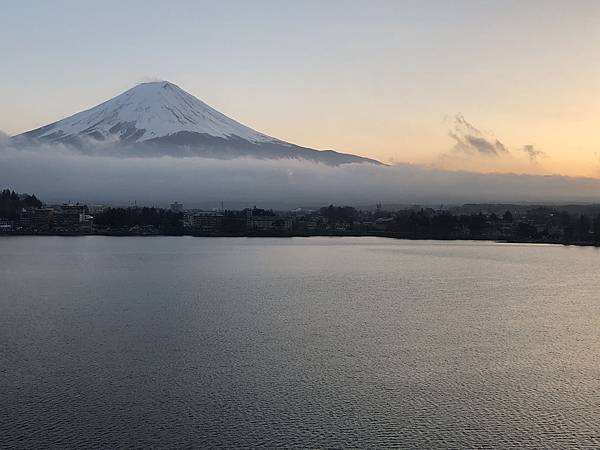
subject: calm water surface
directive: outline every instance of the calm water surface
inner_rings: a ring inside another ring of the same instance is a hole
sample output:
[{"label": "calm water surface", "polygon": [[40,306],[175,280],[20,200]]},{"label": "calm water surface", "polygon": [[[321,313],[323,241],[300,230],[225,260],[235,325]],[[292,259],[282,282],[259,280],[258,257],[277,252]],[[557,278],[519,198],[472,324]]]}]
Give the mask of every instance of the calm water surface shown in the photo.
[{"label": "calm water surface", "polygon": [[202,238],[0,237],[0,448],[143,447],[345,447],[464,448],[469,447],[600,448],[600,252],[595,249],[463,242],[414,242],[369,238],[230,239]]}]

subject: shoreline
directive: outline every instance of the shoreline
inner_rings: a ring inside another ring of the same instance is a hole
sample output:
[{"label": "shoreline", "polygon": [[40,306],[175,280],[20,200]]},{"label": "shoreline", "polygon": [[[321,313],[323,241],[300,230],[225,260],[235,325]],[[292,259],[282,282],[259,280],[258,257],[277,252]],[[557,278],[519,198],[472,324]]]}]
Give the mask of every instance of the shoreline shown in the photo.
[{"label": "shoreline", "polygon": [[0,233],[0,237],[23,236],[52,237],[79,237],[94,236],[117,237],[184,237],[223,238],[275,238],[314,237],[379,237],[399,240],[422,241],[460,241],[489,242],[511,244],[536,244],[587,247],[600,247],[600,243],[581,241],[566,241],[547,239],[523,239],[504,237],[483,236],[479,237],[455,236],[439,236],[413,235],[402,233],[376,232],[341,232],[319,233],[283,233],[273,232],[247,233],[189,233],[185,232],[180,234],[150,234],[111,232],[85,232],[81,233],[69,232],[11,232],[9,233]]}]

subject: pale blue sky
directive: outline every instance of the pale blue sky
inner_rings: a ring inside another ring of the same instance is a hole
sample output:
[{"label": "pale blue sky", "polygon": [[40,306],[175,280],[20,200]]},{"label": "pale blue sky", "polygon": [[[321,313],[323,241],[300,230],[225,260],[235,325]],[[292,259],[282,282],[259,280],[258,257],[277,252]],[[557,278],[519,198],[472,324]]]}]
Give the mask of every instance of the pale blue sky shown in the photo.
[{"label": "pale blue sky", "polygon": [[546,164],[551,172],[568,166],[568,173],[583,174],[600,148],[594,139],[600,115],[600,2],[594,1],[293,1],[124,1],[1,1],[0,6],[0,129],[12,134],[39,126],[95,105],[146,79],[168,79],[227,114],[260,131],[306,146],[338,149],[389,160],[435,163],[436,156],[452,145],[447,134],[447,118],[459,112],[478,127],[496,134],[509,148],[533,143],[550,155]]}]

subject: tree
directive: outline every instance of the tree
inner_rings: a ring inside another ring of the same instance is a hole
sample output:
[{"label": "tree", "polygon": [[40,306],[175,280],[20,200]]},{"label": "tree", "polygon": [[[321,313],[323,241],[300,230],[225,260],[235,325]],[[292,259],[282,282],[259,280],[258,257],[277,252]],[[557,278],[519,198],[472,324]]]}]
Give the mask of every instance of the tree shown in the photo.
[{"label": "tree", "polygon": [[350,224],[356,219],[357,215],[357,211],[352,207],[348,206],[340,207],[331,205],[328,207],[324,207],[319,210],[320,214],[330,223],[334,225],[339,223],[343,223]]},{"label": "tree", "polygon": [[578,219],[575,225],[575,237],[586,242],[589,238],[590,225],[590,221],[588,217],[582,214]]},{"label": "tree", "polygon": [[533,238],[537,237],[537,231],[535,227],[535,226],[529,224],[524,222],[519,222],[517,225],[516,233],[517,237],[524,238]]},{"label": "tree", "polygon": [[42,202],[34,195],[22,194],[20,195],[13,191],[5,189],[0,192],[0,217],[4,218],[13,219],[17,218],[21,209],[29,207],[38,208],[43,206]]},{"label": "tree", "polygon": [[481,211],[479,214],[470,216],[470,220],[469,227],[470,233],[472,236],[476,236],[482,233],[485,229],[487,220],[485,215]]},{"label": "tree", "polygon": [[598,214],[594,219],[593,225],[594,239],[595,243],[600,243],[600,214]]}]

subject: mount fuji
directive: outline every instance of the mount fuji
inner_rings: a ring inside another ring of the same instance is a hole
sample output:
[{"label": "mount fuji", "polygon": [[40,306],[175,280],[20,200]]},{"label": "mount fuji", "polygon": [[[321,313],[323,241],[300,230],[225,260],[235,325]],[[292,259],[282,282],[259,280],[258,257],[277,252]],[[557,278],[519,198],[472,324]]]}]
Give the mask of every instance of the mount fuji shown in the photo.
[{"label": "mount fuji", "polygon": [[56,122],[11,138],[16,142],[59,143],[67,145],[88,154],[107,154],[123,156],[158,156],[167,155],[176,157],[197,156],[220,159],[231,159],[241,157],[251,157],[261,159],[294,159],[307,160],[333,166],[349,163],[361,163],[382,164],[376,160],[329,150],[324,151],[303,147],[277,139],[256,131],[224,115],[174,84],[166,81],[140,84],[117,96],[99,105]]}]

